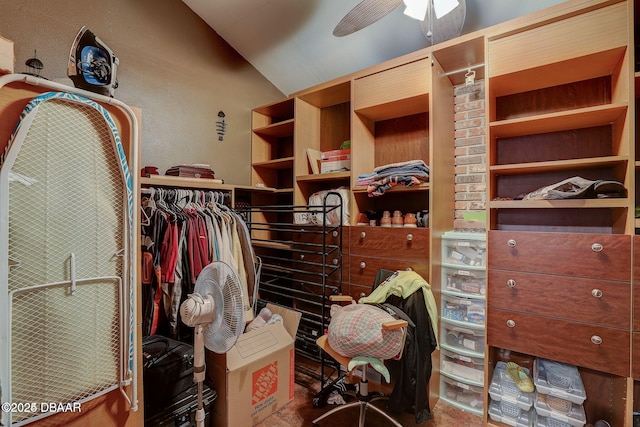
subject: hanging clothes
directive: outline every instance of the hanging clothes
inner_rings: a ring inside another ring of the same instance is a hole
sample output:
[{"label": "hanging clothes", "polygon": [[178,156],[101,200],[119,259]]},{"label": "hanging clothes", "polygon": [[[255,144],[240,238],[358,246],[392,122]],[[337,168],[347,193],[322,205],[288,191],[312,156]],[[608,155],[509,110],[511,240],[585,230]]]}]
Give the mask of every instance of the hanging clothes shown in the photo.
[{"label": "hanging clothes", "polygon": [[188,328],[180,328],[179,307],[189,293],[193,292],[198,276],[207,265],[215,261],[225,262],[237,273],[244,290],[244,300],[247,320],[253,319],[253,305],[250,300],[255,284],[254,255],[251,246],[249,232],[243,219],[225,204],[228,196],[220,192],[195,190],[148,188],[142,198],[141,215],[144,219],[141,230],[143,259],[143,335],[159,333],[178,339],[189,333]]}]

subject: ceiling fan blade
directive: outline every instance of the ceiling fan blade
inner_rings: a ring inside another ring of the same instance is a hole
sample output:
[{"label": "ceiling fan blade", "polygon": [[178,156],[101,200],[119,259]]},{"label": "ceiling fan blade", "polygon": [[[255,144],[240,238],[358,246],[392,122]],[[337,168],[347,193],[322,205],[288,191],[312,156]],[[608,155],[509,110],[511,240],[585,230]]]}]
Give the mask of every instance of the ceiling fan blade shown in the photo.
[{"label": "ceiling fan blade", "polygon": [[463,27],[466,15],[466,0],[459,0],[459,5],[449,13],[437,20],[435,15],[429,11],[424,21],[420,22],[420,27],[430,45],[434,45],[459,36]]},{"label": "ceiling fan blade", "polygon": [[459,4],[459,0],[433,0],[434,10],[435,15],[437,19],[439,19],[446,15],[456,8]]},{"label": "ceiling fan blade", "polygon": [[401,0],[363,0],[344,16],[340,22],[336,26],[333,31],[333,35],[337,37],[342,37],[351,34],[364,28],[384,17],[400,6],[404,2]]}]

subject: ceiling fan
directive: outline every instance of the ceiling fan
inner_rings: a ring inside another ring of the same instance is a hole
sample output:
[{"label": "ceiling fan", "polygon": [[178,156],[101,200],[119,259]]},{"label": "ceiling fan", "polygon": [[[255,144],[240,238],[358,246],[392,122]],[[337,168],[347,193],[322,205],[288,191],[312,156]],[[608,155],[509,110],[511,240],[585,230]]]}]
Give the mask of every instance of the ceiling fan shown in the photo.
[{"label": "ceiling fan", "polygon": [[405,7],[404,14],[420,21],[421,30],[431,44],[436,44],[460,35],[466,14],[466,0],[363,0],[346,14],[333,30],[333,35],[337,37],[346,36],[362,29],[378,21],[392,12],[404,3]]}]

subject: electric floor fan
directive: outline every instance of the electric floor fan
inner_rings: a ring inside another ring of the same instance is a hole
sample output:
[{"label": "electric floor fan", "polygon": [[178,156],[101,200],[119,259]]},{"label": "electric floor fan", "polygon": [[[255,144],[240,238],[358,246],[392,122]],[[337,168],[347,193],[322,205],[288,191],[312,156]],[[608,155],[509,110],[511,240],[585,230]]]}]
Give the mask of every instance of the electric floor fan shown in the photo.
[{"label": "electric floor fan", "polygon": [[221,261],[215,261],[205,267],[197,278],[193,293],[188,295],[180,308],[180,313],[182,320],[185,324],[194,328],[194,380],[198,385],[198,408],[196,414],[196,425],[200,427],[204,425],[205,415],[202,398],[202,390],[205,373],[205,348],[217,353],[226,353],[235,343],[244,330],[245,324],[243,301],[243,292],[240,280],[236,272],[227,264]]}]

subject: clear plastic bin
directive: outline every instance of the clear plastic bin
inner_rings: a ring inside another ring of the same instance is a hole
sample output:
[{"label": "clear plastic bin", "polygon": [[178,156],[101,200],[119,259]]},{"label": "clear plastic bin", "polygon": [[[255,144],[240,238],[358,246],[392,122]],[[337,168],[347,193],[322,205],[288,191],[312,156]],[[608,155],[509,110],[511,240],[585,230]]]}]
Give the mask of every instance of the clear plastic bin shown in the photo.
[{"label": "clear plastic bin", "polygon": [[569,424],[574,427],[583,427],[586,423],[586,416],[583,405],[572,402],[568,400],[553,396],[544,394],[537,392],[534,406],[537,414],[545,417],[549,420],[558,421]]},{"label": "clear plastic bin", "polygon": [[488,411],[489,416],[492,420],[506,424],[515,427],[533,427],[535,420],[535,412],[533,408],[527,411],[517,407],[503,404],[503,402],[491,400]]},{"label": "clear plastic bin", "polygon": [[483,387],[476,386],[457,381],[456,380],[445,376],[441,376],[443,387],[441,394],[443,396],[450,402],[455,402],[462,408],[467,408],[471,410],[481,410],[483,406],[483,401],[484,391]]},{"label": "clear plastic bin", "polygon": [[445,279],[443,291],[444,290],[472,296],[484,297],[486,293],[486,270],[474,270],[459,268],[443,267],[443,271]]},{"label": "clear plastic bin", "polygon": [[534,373],[533,378],[536,389],[539,393],[561,398],[577,404],[582,404],[586,398],[586,392],[580,375],[578,370],[574,365],[553,361],[547,359],[537,358],[534,362]]},{"label": "clear plastic bin", "polygon": [[458,377],[480,384],[484,384],[484,360],[481,358],[470,357],[443,349],[441,352],[442,357],[441,362],[441,371],[452,375]]},{"label": "clear plastic bin", "polygon": [[442,245],[443,243],[443,263],[448,264],[463,265],[477,267],[486,267],[486,250],[487,252],[486,238],[484,233],[472,233],[448,232],[443,235]]},{"label": "clear plastic bin", "polygon": [[484,300],[476,300],[463,298],[459,298],[448,295],[443,295],[443,317],[450,320],[478,325],[485,325],[486,309]]},{"label": "clear plastic bin", "polygon": [[[516,409],[506,410],[512,407],[527,411],[531,409],[534,403],[535,397],[535,392],[525,392],[521,391],[506,370],[506,363],[502,361],[498,361],[495,367],[489,389],[489,393],[492,400],[499,402],[504,406],[503,412],[510,414],[514,413]],[[528,368],[523,368],[526,373],[529,374]]]},{"label": "clear plastic bin", "polygon": [[444,336],[443,337],[443,343],[451,347],[456,350],[473,352],[478,353],[484,353],[484,330],[473,329],[455,326],[443,323]]},{"label": "clear plastic bin", "polygon": [[561,421],[550,418],[544,417],[546,416],[537,415],[536,418],[536,427],[572,427],[571,424]]}]

